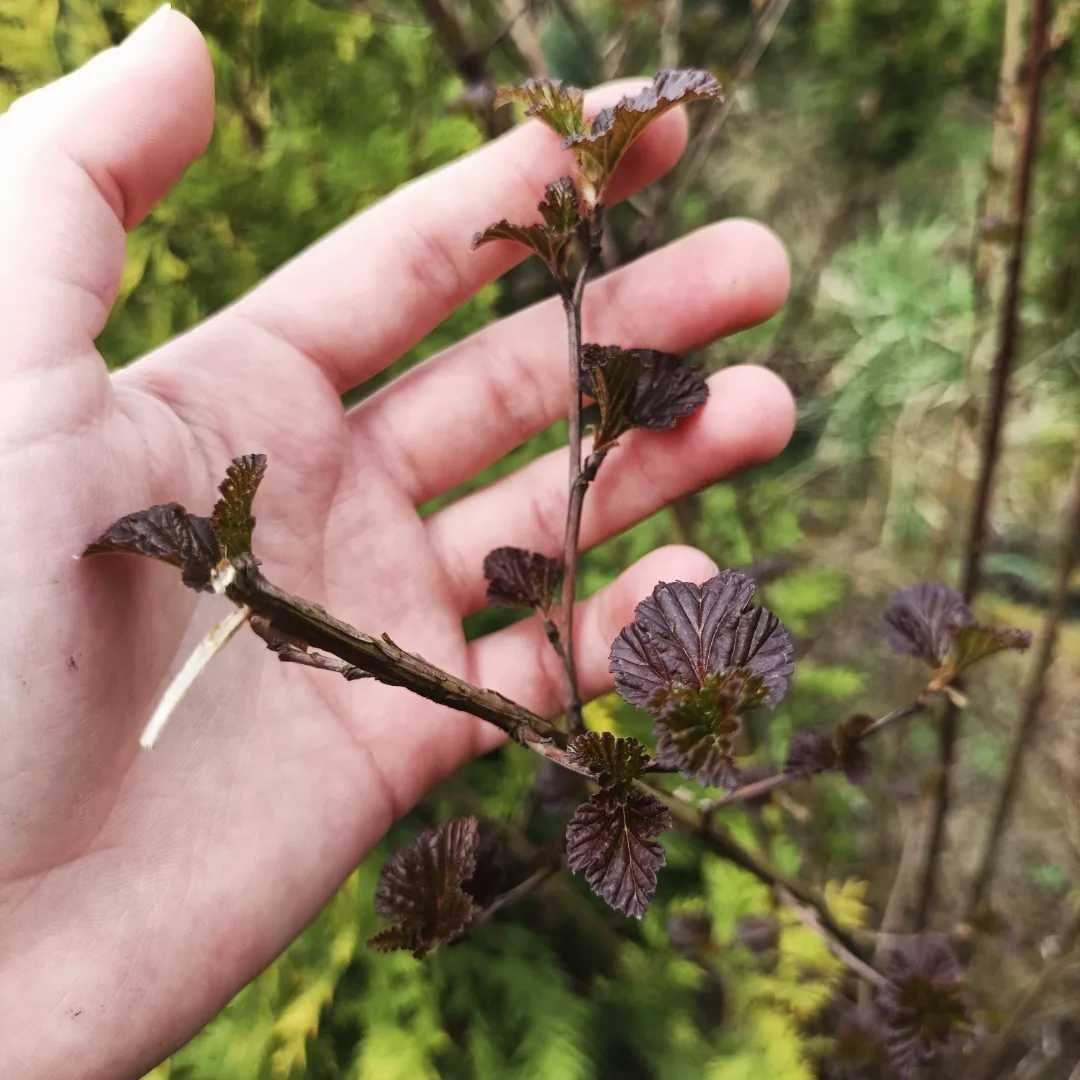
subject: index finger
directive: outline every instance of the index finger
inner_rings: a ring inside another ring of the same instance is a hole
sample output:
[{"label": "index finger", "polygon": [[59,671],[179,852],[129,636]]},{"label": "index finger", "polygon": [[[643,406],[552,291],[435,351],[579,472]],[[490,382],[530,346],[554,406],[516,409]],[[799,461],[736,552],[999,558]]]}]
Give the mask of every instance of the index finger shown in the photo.
[{"label": "index finger", "polygon": [[[357,385],[405,352],[476,291],[527,256],[524,247],[505,241],[470,250],[473,234],[503,217],[528,224],[538,218],[536,207],[547,183],[572,170],[572,158],[555,133],[534,119],[462,159],[417,180],[350,221],[298,256],[237,303],[232,311],[274,333],[317,363],[340,392]],[[612,201],[620,200],[664,173],[676,162],[686,143],[686,114],[675,108],[653,123],[633,146],[617,172],[611,191]],[[637,81],[608,84],[586,95],[586,108],[591,113],[613,103],[637,86]]]}]

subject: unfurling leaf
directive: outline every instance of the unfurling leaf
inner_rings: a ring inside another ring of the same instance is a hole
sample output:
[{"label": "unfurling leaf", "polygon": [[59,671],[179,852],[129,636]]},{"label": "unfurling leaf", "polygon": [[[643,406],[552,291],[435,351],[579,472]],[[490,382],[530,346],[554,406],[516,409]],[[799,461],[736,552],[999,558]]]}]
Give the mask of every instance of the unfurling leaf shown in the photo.
[{"label": "unfurling leaf", "polygon": [[828,771],[837,770],[843,772],[851,784],[862,785],[869,779],[871,764],[870,755],[861,742],[862,736],[874,722],[874,718],[863,714],[853,716],[832,731],[799,729],[792,736],[783,770],[792,775],[805,778]]},{"label": "unfurling leaf", "polygon": [[645,748],[638,740],[631,738],[617,738],[611,731],[599,732],[585,732],[575,737],[568,746],[568,754],[572,762],[589,770],[603,790],[610,790],[620,797],[625,797],[634,781],[640,777],[650,765],[650,758]]},{"label": "unfurling leaf", "polygon": [[662,765],[677,769],[685,776],[706,785],[733,788],[741,782],[734,760],[736,740],[742,729],[742,715],[764,702],[766,691],[762,677],[743,668],[707,675],[699,688],[680,686],[658,691],[652,700],[651,710],[656,718],[657,758]]},{"label": "unfurling leaf", "polygon": [[211,573],[222,557],[212,519],[190,515],[181,504],[171,503],[157,506],[122,517],[84,550],[84,555],[114,552],[139,554],[166,562],[181,569],[184,584],[198,591],[210,591]]},{"label": "unfurling leaf", "polygon": [[583,117],[583,92],[579,88],[565,84],[558,79],[528,79],[522,86],[498,89],[494,103],[496,108],[512,101],[522,102],[526,107],[526,115],[537,118],[565,138],[582,134],[586,129]]},{"label": "unfurling leaf", "polygon": [[1030,646],[1032,639],[1030,632],[1011,627],[973,623],[960,628],[954,633],[951,646],[931,684],[932,688],[948,686],[955,678],[976,663],[999,652],[1009,650],[1026,650]]},{"label": "unfurling leaf", "polygon": [[575,183],[571,177],[565,176],[547,184],[545,190],[545,196],[538,207],[544,222],[553,232],[561,234],[572,234],[578,229],[582,222],[580,199]]},{"label": "unfurling leaf", "polygon": [[962,596],[954,589],[938,583],[924,583],[898,590],[892,597],[885,619],[889,626],[889,639],[895,651],[912,654],[933,666],[939,665],[948,653],[956,630],[973,622],[973,616]]},{"label": "unfurling leaf", "polygon": [[562,573],[561,564],[558,560],[515,547],[505,546],[493,550],[484,559],[483,570],[487,585],[487,600],[494,605],[531,607],[546,614],[556,600]]},{"label": "unfurling leaf", "polygon": [[656,887],[657,875],[666,861],[662,845],[654,839],[672,826],[671,814],[658,800],[644,792],[633,790],[622,800],[612,791],[601,791],[580,806],[567,826],[566,835],[567,864],[574,873],[582,873],[592,890],[613,908],[631,917],[642,918]]},{"label": "unfurling leaf", "polygon": [[636,94],[624,98],[614,106],[603,110],[595,117],[588,132],[565,131],[565,145],[574,152],[583,176],[595,193],[594,201],[599,202],[606,186],[623,156],[651,122],[678,105],[700,100],[722,100],[723,88],[714,76],[704,70],[683,69],[659,71],[651,84]]},{"label": "unfurling leaf", "polygon": [[219,487],[221,497],[213,509],[213,522],[220,543],[229,558],[250,553],[252,537],[255,521],[251,511],[254,497],[266,471],[267,459],[264,454],[250,454],[235,459],[228,468],[225,479]]},{"label": "unfurling leaf", "polygon": [[681,687],[701,689],[708,675],[720,675],[737,667],[761,678],[764,691],[762,703],[773,707],[784,696],[793,667],[793,645],[789,633],[769,611],[753,604],[754,581],[743,573],[725,569],[701,586],[684,582],[661,583],[636,607],[634,621],[622,630],[613,645],[609,664],[618,692],[629,702],[647,710],[657,691]]},{"label": "unfurling leaf", "polygon": [[681,419],[689,415],[708,398],[708,386],[699,369],[683,363],[675,356],[658,351],[586,344],[582,349],[583,370],[582,375],[583,389],[597,400],[601,418],[593,449],[602,449],[612,444],[626,431],[634,427],[662,430],[671,428]]},{"label": "unfurling leaf", "polygon": [[383,868],[375,896],[376,913],[395,924],[371,938],[369,944],[381,951],[408,949],[419,959],[428,952],[459,937],[480,911],[473,898],[463,887],[475,875],[479,834],[476,818],[464,818],[425,830],[407,847],[393,855]]},{"label": "unfurling leaf", "polygon": [[579,197],[573,182],[568,176],[547,185],[545,198],[538,206],[544,221],[529,225],[517,225],[503,219],[475,235],[472,243],[473,249],[494,240],[511,240],[526,246],[543,261],[556,281],[565,284],[569,277],[569,263],[573,250],[573,242],[581,222]]},{"label": "unfurling leaf", "polygon": [[963,999],[963,970],[945,934],[923,933],[904,940],[885,955],[881,971],[888,981],[877,993],[874,1005],[882,1023],[886,1052],[893,1069],[903,1077],[914,1076],[919,1068],[931,1062],[958,1040],[970,1033],[970,1021]]},{"label": "unfurling leaf", "polygon": [[164,504],[127,515],[116,522],[82,553],[86,555],[113,552],[134,553],[158,559],[182,569],[183,584],[198,591],[212,591],[212,573],[223,559],[250,552],[252,531],[256,522],[251,514],[252,499],[266,469],[266,455],[252,454],[234,459],[220,488],[221,496],[210,518],[192,515],[179,503]]}]

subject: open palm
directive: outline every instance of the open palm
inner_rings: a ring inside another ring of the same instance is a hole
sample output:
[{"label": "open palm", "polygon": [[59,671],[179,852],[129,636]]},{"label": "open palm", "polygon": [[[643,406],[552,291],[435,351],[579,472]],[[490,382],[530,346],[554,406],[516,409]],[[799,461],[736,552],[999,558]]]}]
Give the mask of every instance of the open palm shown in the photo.
[{"label": "open palm", "polygon": [[[171,499],[204,514],[231,456],[266,451],[271,465],[257,502],[256,549],[271,580],[478,683],[499,689],[539,712],[557,712],[562,674],[534,619],[467,645],[460,620],[483,604],[482,556],[504,542],[553,553],[560,547],[565,501],[565,455],[553,454],[423,520],[415,507],[466,480],[559,416],[566,396],[562,312],[550,302],[518,314],[449,349],[346,414],[339,396],[383,368],[522,254],[506,244],[469,252],[471,233],[501,216],[530,221],[542,184],[566,169],[554,136],[532,123],[408,188],[346,225],[216,317],[113,377],[94,350],[122,270],[125,231],[138,223],[206,145],[212,120],[213,80],[203,39],[184,16],[167,11],[122,47],[18,103],[0,119],[0,507],[0,652],[0,1056],[10,1077],[137,1076],[189,1036],[293,937],[394,820],[449,770],[500,741],[494,728],[398,691],[277,664],[252,634],[240,637],[205,675],[152,755],[137,752],[137,737],[165,677],[196,632],[224,613],[224,600],[197,600],[168,568],[128,559],[72,559],[116,517]],[[776,240],[758,225],[733,221],[704,230],[596,284],[585,306],[588,339],[681,351],[771,314],[787,292],[787,262]],[[628,437],[591,492],[582,537],[590,545],[737,466],[773,455],[787,440],[793,416],[786,389],[766,371],[735,367],[713,378],[709,405],[674,433]],[[607,688],[607,645],[659,577],[705,578],[713,568],[702,553],[668,547],[649,555],[581,609],[577,659],[586,695]],[[669,113],[628,156],[615,191],[624,195],[673,164],[686,138],[683,117]],[[589,101],[593,108],[620,95],[610,86]]]}]

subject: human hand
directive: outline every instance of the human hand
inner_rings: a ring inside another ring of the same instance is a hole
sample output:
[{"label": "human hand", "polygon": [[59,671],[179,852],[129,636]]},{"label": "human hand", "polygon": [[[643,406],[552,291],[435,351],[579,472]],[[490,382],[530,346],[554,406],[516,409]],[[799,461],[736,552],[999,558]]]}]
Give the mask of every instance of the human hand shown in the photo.
[{"label": "human hand", "polygon": [[[503,216],[529,221],[545,182],[561,173],[557,139],[535,122],[413,184],[342,227],[216,317],[111,377],[94,347],[121,276],[125,231],[136,226],[207,144],[213,118],[213,79],[204,41],[185,17],[166,10],[128,43],[17,103],[0,121],[0,449],[0,594],[4,597],[0,677],[0,1056],[10,1077],[137,1076],[185,1040],[296,935],[391,823],[446,773],[503,738],[485,723],[381,685],[351,684],[271,659],[254,636],[241,636],[206,673],[152,755],[138,752],[137,736],[200,608],[169,569],[138,560],[72,558],[120,515],[171,499],[205,513],[230,457],[263,450],[272,462],[257,503],[259,555],[274,582],[325,604],[336,614],[545,714],[558,713],[563,672],[534,619],[467,645],[460,620],[484,604],[483,555],[500,544],[559,551],[565,510],[565,453],[553,454],[423,520],[415,507],[469,478],[558,417],[564,405],[564,331],[559,303],[543,303],[478,332],[344,413],[339,395],[378,372],[525,253],[509,244],[468,250],[473,231]],[[704,229],[595,284],[585,304],[586,337],[681,352],[773,314],[787,292],[787,261],[776,239],[759,225],[734,221]],[[619,468],[602,472],[589,494],[582,539],[589,546],[739,466],[771,457],[788,441],[793,417],[789,393],[769,372],[742,366],[714,375],[709,403],[674,432],[626,436]],[[578,671],[587,697],[606,690],[608,645],[658,579],[709,577],[713,564],[691,548],[653,551],[579,610]],[[679,111],[653,125],[627,158],[614,191],[624,196],[672,166],[686,138]],[[592,110],[623,93],[609,86],[589,98]]]}]

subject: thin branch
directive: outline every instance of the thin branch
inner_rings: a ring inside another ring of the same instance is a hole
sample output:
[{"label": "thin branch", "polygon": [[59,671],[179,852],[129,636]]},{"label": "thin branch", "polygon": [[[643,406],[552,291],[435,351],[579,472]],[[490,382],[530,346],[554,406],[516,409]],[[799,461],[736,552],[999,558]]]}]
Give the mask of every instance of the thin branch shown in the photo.
[{"label": "thin branch", "polygon": [[866,953],[859,941],[836,921],[824,900],[816,891],[801,882],[788,877],[737,843],[727,831],[713,822],[711,813],[704,813],[675,796],[654,786],[637,782],[641,789],[661,801],[670,811],[677,826],[696,835],[716,854],[751,874],[768,887],[778,892],[782,889],[814,912],[823,934],[832,938],[853,956],[866,963]]},{"label": "thin branch", "polygon": [[800,902],[782,886],[777,889],[777,893],[799,921],[821,937],[829,951],[855,974],[870,985],[878,989],[887,988],[890,984],[889,980],[859,956],[848,949],[823,927],[816,911]]},{"label": "thin branch", "polygon": [[557,861],[551,861],[539,868],[526,878],[494,899],[470,924],[470,931],[476,927],[489,921],[501,910],[526,898],[562,868],[562,858]]},{"label": "thin branch", "polygon": [[545,757],[559,757],[558,750],[565,746],[565,735],[543,718],[493,690],[479,688],[398,647],[388,636],[374,638],[333,617],[322,607],[280,589],[264,578],[251,556],[235,560],[236,576],[225,592],[232,600],[263,619],[259,627],[267,625],[283,640],[326,652],[390,685],[401,686],[435,702],[480,717]]},{"label": "thin branch", "polygon": [[1000,1071],[1013,1039],[1049,991],[1060,984],[1069,967],[1076,961],[1072,953],[1080,938],[1080,908],[1076,909],[1059,936],[1060,945],[1057,959],[1047,964],[1022,997],[1001,1028],[984,1046],[972,1069],[966,1073],[970,1080],[988,1080],[1003,1075]]},{"label": "thin branch", "polygon": [[[710,805],[710,811],[760,798],[783,786],[806,777],[795,773],[780,772],[738,787],[729,793],[726,797]],[[902,707],[895,709],[879,718],[852,741],[859,742],[872,736],[891,725],[921,712],[927,707],[928,699],[925,695]]]},{"label": "thin branch", "polygon": [[[980,585],[982,557],[986,546],[988,513],[1000,451],[1004,416],[1009,394],[1009,380],[1019,348],[1020,328],[1020,295],[1031,204],[1032,185],[1039,134],[1042,89],[1047,66],[1045,62],[1050,12],[1050,0],[1034,0],[1028,60],[1028,87],[1024,128],[1014,188],[1014,241],[1007,261],[1005,290],[1000,315],[997,349],[991,376],[991,396],[983,433],[977,489],[966,543],[962,593],[970,604]],[[959,729],[959,709],[951,700],[942,718],[934,816],[917,913],[917,928],[926,927],[936,896],[951,798],[951,787]]]},{"label": "thin branch", "polygon": [[578,563],[581,516],[587,487],[602,458],[593,462],[594,454],[590,459],[592,473],[582,467],[582,421],[581,359],[582,353],[581,318],[583,297],[588,276],[599,254],[602,231],[601,210],[597,207],[595,219],[587,222],[587,238],[581,266],[571,290],[563,291],[562,298],[567,327],[568,359],[568,438],[569,446],[568,503],[563,553],[561,657],[566,675],[566,711],[570,731],[583,731],[582,705],[574,657],[573,623]]},{"label": "thin branch", "polygon": [[790,0],[771,0],[754,25],[750,38],[726,87],[725,99],[710,112],[684,161],[676,172],[667,190],[657,195],[664,201],[654,213],[645,235],[644,246],[654,247],[659,238],[670,234],[670,217],[683,203],[685,195],[714,151],[723,126],[734,106],[736,87],[750,78],[773,38],[790,4]]},{"label": "thin branch", "polygon": [[1066,514],[1052,603],[1041,634],[1038,652],[1029,673],[1023,699],[1019,725],[1011,751],[1005,780],[999,793],[983,856],[969,896],[966,919],[970,920],[979,909],[995,874],[1002,842],[1009,826],[1020,784],[1025,756],[1029,748],[1035,745],[1049,669],[1054,658],[1058,636],[1067,609],[1070,579],[1080,559],[1080,453],[1078,453],[1071,480],[1070,508]]}]

